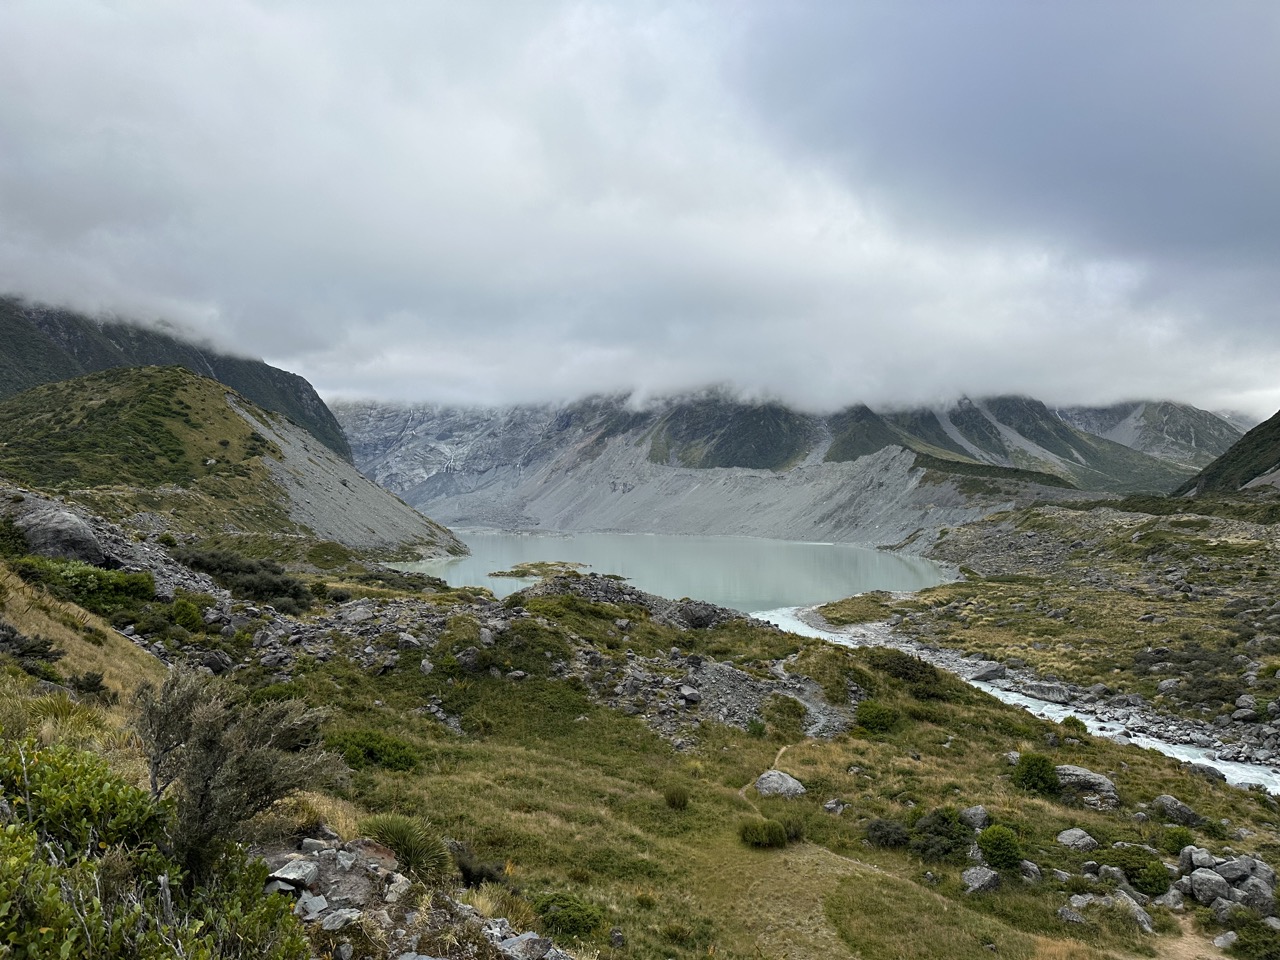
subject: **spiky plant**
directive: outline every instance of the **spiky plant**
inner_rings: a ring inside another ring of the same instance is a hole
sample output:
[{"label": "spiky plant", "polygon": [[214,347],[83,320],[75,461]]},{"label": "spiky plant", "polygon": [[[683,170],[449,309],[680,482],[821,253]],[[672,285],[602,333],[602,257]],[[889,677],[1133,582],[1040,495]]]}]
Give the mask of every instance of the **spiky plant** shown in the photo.
[{"label": "spiky plant", "polygon": [[391,813],[370,815],[357,825],[361,834],[387,846],[395,853],[402,872],[414,879],[424,882],[444,874],[452,865],[451,857],[441,838],[432,832],[429,823],[423,818]]}]

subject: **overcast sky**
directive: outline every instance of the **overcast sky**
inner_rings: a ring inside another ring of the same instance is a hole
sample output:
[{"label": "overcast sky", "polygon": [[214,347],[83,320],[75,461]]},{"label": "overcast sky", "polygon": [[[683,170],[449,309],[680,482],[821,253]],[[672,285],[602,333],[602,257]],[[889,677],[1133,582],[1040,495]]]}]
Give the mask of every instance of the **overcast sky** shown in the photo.
[{"label": "overcast sky", "polygon": [[565,3],[535,0],[340,2],[0,1],[0,291],[143,319],[165,318],[308,377],[326,397],[508,403],[631,389],[654,395],[717,383],[815,408],[941,402],[963,394],[1024,393],[1058,404],[1161,396],[1268,417],[1280,407],[1280,2],[1227,0],[1010,0]]}]

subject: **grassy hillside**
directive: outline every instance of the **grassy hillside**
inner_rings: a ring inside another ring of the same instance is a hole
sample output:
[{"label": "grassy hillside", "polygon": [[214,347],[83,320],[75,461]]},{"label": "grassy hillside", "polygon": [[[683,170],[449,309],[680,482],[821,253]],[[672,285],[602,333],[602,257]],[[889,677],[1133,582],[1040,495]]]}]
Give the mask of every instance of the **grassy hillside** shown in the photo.
[{"label": "grassy hillside", "polygon": [[120,367],[180,365],[195,373],[221,381],[265,409],[287,415],[349,463],[352,458],[349,445],[335,418],[305,379],[256,360],[231,356],[190,342],[164,328],[135,325],[118,321],[100,321],[73,312],[29,304],[14,298],[0,297],[0,399],[38,385]]},{"label": "grassy hillside", "polygon": [[1251,430],[1220,457],[1193,478],[1182,485],[1174,492],[1179,495],[1190,495],[1215,492],[1234,493],[1251,481],[1280,467],[1280,412]]}]

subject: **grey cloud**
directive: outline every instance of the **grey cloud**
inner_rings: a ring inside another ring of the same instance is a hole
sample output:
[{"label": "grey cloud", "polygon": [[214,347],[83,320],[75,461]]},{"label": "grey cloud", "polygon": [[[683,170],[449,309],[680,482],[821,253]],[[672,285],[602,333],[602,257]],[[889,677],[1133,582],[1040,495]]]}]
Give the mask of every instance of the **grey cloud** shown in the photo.
[{"label": "grey cloud", "polygon": [[[682,391],[717,382],[823,409],[851,402],[934,402],[960,394],[1021,391],[1062,403],[1163,395],[1268,414],[1279,405],[1275,258],[1275,125],[1251,118],[1276,70],[1253,57],[1253,37],[1229,59],[1230,27],[1206,27],[1198,8],[1173,6],[1145,39],[1136,14],[1097,14],[1097,23],[1040,5],[735,5],[523,3],[129,5],[17,2],[0,7],[0,288],[144,318],[169,317],[309,377],[327,395],[489,402],[572,398],[585,392]],[[1167,89],[1180,29],[1213,55]],[[1148,58],[1149,72],[1121,68],[1126,43]],[[1151,115],[1142,138],[1127,128],[1135,114]],[[1239,78],[1253,69],[1258,91]]]}]

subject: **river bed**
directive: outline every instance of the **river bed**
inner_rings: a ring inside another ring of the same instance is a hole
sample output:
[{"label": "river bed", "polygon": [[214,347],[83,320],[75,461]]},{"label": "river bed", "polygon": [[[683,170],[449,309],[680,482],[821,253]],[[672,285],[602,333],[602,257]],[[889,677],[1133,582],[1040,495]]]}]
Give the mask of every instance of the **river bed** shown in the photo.
[{"label": "river bed", "polygon": [[1231,784],[1261,784],[1270,794],[1280,795],[1280,770],[1270,766],[1217,759],[1212,749],[1170,742],[1146,735],[1128,731],[1113,720],[1100,720],[1087,709],[1069,704],[1059,704],[1039,699],[983,681],[969,680],[956,668],[964,660],[957,651],[938,651],[936,656],[909,643],[888,643],[890,630],[886,624],[867,625],[861,630],[842,629],[828,630],[815,626],[806,619],[813,608],[785,607],[753,613],[757,618],[770,622],[790,632],[822,639],[845,646],[893,645],[930,661],[1003,702],[1020,707],[1037,716],[1057,722],[1072,714],[1083,722],[1092,734],[1156,751],[1180,760],[1212,767],[1221,772]]}]

